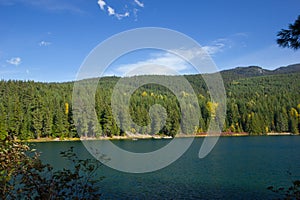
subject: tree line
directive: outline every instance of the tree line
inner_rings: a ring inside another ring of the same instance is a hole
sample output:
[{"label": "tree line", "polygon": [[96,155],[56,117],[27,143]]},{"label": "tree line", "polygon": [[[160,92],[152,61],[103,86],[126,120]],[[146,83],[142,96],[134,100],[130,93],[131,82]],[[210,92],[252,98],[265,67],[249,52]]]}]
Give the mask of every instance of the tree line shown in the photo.
[{"label": "tree line", "polygon": [[[119,113],[116,120],[111,107],[111,98],[114,87],[120,78],[116,77],[106,77],[100,79],[95,96],[95,109],[98,121],[89,120],[87,116],[81,121],[74,121],[72,103],[73,82],[63,83],[42,83],[31,81],[0,81],[0,134],[2,138],[9,136],[20,139],[45,138],[68,138],[79,137],[75,125],[79,123],[84,124],[80,127],[85,137],[113,136],[124,135],[126,130],[132,133],[146,134],[153,133],[174,136],[179,133],[185,133],[189,134],[206,132],[210,121],[214,115],[217,105],[210,101],[210,96],[204,81],[200,75],[189,75],[184,77],[191,83],[197,97],[200,110],[199,126],[185,129],[181,124],[180,103],[175,95],[166,87],[155,84],[146,84],[135,91],[130,98],[129,111],[133,124],[129,123],[127,117],[122,116],[123,104],[118,107]],[[300,82],[300,73],[270,75],[237,79],[233,80],[224,78],[227,97],[227,107],[225,123],[222,131],[235,133],[246,132],[252,135],[263,135],[269,132],[284,132],[299,133],[300,125]],[[153,121],[149,115],[149,109],[153,104],[158,104],[165,108],[165,112],[160,109],[153,110]],[[190,95],[182,86],[180,95],[184,97]],[[165,75],[158,78],[166,78]],[[177,77],[166,77],[173,79]],[[121,129],[120,124],[124,124]]]}]

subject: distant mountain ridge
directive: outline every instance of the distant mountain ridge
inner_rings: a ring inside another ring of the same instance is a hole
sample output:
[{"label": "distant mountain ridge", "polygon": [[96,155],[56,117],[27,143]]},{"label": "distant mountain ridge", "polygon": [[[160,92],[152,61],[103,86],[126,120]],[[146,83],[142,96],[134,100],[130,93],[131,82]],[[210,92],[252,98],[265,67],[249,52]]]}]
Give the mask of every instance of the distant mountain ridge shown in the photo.
[{"label": "distant mountain ridge", "polygon": [[[220,73],[225,83],[231,82],[231,81],[240,79],[247,78],[262,76],[275,75],[285,74],[300,73],[300,63],[296,64],[294,64],[277,68],[273,70],[264,69],[263,67],[258,66],[254,66],[238,67],[230,69],[220,71],[219,73]],[[100,78],[102,79],[100,80],[115,83],[122,77],[118,76],[105,76]],[[203,74],[187,74],[182,76],[185,76],[190,81],[194,82],[195,81],[195,77],[197,77],[201,79]],[[85,80],[90,80],[97,79],[99,78],[89,78]],[[150,75],[153,76],[169,76],[167,75]],[[137,75],[140,76],[148,76],[146,75]]]},{"label": "distant mountain ridge", "polygon": [[272,71],[272,72],[276,74],[280,74],[295,73],[300,72],[300,64],[292,64],[294,65],[289,65],[285,67],[280,67]]},{"label": "distant mountain ridge", "polygon": [[235,69],[224,70],[220,72],[222,76],[225,81],[230,81],[238,79],[245,78],[260,76],[271,75],[285,74],[294,73],[300,72],[300,64],[292,64],[294,65],[283,66],[285,67],[280,67],[274,70],[269,70],[261,68],[263,67],[257,66],[239,67],[233,68]]}]

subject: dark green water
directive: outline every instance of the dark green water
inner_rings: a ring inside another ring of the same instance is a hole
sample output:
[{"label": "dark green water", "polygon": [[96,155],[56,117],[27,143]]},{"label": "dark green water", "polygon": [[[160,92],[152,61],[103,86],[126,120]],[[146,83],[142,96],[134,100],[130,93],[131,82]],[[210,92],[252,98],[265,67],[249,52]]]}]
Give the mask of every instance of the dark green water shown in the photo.
[{"label": "dark green water", "polygon": [[[117,171],[104,166],[100,168],[99,175],[107,177],[101,183],[103,199],[271,199],[277,197],[276,195],[266,189],[269,185],[278,186],[290,186],[292,179],[300,179],[300,137],[296,136],[269,136],[267,137],[226,137],[220,138],[217,144],[211,153],[203,159],[198,159],[198,154],[203,138],[196,138],[194,142],[187,152],[179,159],[169,166],[158,171],[144,174],[130,174]],[[65,166],[64,160],[59,156],[59,152],[67,149],[71,146],[75,147],[75,151],[83,158],[90,158],[91,156],[85,149],[81,142],[51,142],[47,143],[38,143],[34,144],[38,150],[42,152],[42,159],[58,168]],[[160,147],[170,142],[166,140],[143,140],[133,141],[129,140],[127,141],[114,141],[115,144],[125,149],[129,149],[136,152],[146,152]],[[292,175],[288,175],[287,171],[291,171]],[[108,141],[97,141],[100,143]]]}]

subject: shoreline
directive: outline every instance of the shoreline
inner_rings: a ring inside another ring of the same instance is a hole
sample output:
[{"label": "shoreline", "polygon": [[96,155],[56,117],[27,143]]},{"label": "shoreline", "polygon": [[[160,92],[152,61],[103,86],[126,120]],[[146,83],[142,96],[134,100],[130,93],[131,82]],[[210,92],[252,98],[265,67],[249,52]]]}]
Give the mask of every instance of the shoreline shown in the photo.
[{"label": "shoreline", "polygon": [[[159,135],[152,135],[144,134],[146,135],[141,134],[133,135],[134,134],[127,136],[120,136],[104,137],[90,138],[92,137],[84,138],[85,137],[77,138],[44,138],[36,139],[20,140],[18,141],[29,142],[56,142],[71,141],[69,142],[76,141],[86,141],[107,140],[134,140],[155,139],[160,140],[169,139],[173,139],[173,138],[169,136]],[[294,134],[290,133],[268,133],[265,135],[251,135],[247,133],[221,133],[221,135],[215,134],[210,134],[210,135],[203,133],[199,134],[195,134],[191,135],[181,134],[176,135],[175,138],[189,138],[193,137],[197,138],[212,137],[236,137],[257,136],[294,136]]]}]

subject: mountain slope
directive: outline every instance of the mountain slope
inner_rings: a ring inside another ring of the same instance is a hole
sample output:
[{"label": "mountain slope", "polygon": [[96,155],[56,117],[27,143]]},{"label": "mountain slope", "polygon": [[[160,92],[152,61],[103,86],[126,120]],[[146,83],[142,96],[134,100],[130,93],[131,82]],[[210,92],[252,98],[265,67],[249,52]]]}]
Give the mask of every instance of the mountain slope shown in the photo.
[{"label": "mountain slope", "polygon": [[274,70],[273,73],[278,74],[284,74],[293,73],[300,72],[300,64],[293,64],[295,65],[290,65],[285,67],[281,67]]},{"label": "mountain slope", "polygon": [[253,77],[271,75],[275,75],[284,74],[295,73],[300,72],[300,64],[293,64],[295,65],[290,65],[283,67],[278,68],[274,70],[268,70],[258,66],[241,67],[233,68],[235,69],[224,70],[220,72],[222,76],[225,83],[228,82],[239,79]]}]

